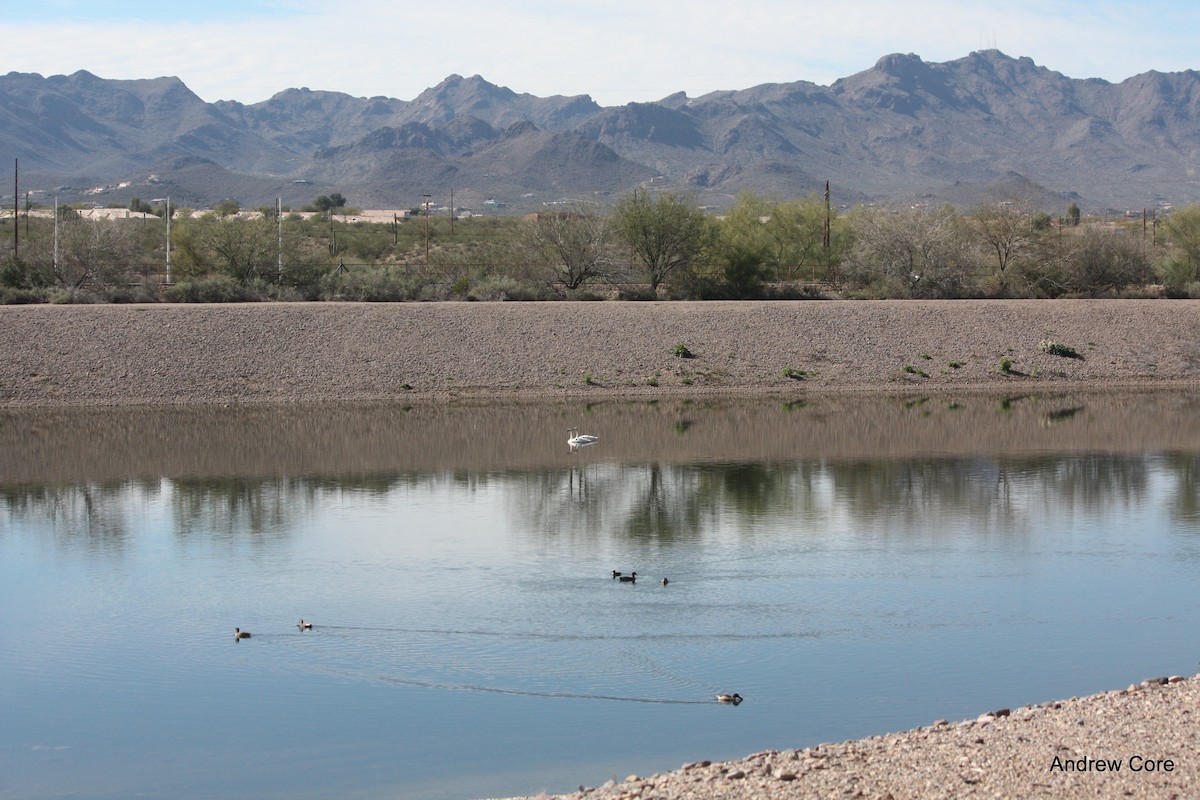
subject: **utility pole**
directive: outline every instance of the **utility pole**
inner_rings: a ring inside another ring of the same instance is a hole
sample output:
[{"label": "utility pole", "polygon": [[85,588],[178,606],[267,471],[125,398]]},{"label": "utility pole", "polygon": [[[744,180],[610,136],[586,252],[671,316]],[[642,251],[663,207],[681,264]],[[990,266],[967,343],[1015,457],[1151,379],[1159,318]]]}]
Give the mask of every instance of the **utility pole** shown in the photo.
[{"label": "utility pole", "polygon": [[277,275],[280,282],[282,281],[283,273],[282,234],[282,207],[281,196],[277,196],[276,212],[277,230]]},{"label": "utility pole", "polygon": [[14,159],[14,203],[13,210],[14,232],[14,259],[19,258],[19,159]]},{"label": "utility pole", "polygon": [[427,266],[429,259],[429,216],[430,194],[423,194],[424,202],[424,217],[425,223],[424,227],[425,241],[425,259]]},{"label": "utility pole", "polygon": [[164,211],[166,222],[166,282],[169,286],[171,282],[171,224],[172,210],[169,196],[167,196]]},{"label": "utility pole", "polygon": [[825,218],[823,228],[823,251],[828,255],[831,244],[831,228],[830,187],[830,183],[827,179],[825,183],[824,197],[825,213]]}]

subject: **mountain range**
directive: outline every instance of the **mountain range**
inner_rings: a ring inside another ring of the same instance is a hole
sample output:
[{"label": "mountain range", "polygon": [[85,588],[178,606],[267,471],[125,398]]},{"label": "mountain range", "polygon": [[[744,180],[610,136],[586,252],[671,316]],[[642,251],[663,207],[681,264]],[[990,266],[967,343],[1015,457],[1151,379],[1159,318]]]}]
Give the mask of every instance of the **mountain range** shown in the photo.
[{"label": "mountain range", "polygon": [[1200,72],[1148,72],[1114,83],[1098,79],[1075,79],[993,49],[943,63],[928,63],[915,55],[887,54],[871,68],[824,86],[802,81],[715,92],[694,98],[678,92],[655,102],[601,108],[588,95],[537,97],[492,84],[481,77],[450,76],[410,101],[293,87],[256,104],[202,100],[176,77],[109,81],[85,71],[48,77],[15,71],[0,78],[0,156],[17,160],[22,199],[110,204],[170,196],[176,204],[202,208],[229,197],[248,207],[273,204],[277,195],[294,208],[336,191],[361,208],[409,208],[429,194],[433,202],[472,209],[523,212],[561,201],[607,203],[640,186],[689,191],[705,206],[726,207],[744,190],[785,200],[820,193],[829,180],[835,204],[945,202],[963,206],[1020,193],[1053,210],[1075,201],[1087,211],[1135,210],[1200,201]]}]

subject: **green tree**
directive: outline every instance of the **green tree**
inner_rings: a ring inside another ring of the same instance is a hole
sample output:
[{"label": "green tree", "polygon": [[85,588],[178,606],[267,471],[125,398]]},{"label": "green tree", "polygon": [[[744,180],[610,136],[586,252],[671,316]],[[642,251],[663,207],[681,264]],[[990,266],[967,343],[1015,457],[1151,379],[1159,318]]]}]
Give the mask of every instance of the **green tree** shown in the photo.
[{"label": "green tree", "polygon": [[328,213],[337,208],[344,208],[347,204],[347,200],[341,193],[333,193],[329,195],[320,195],[313,200],[312,209],[322,213]]},{"label": "green tree", "polygon": [[1079,206],[1073,201],[1068,205],[1066,217],[1068,224],[1072,226],[1076,226],[1080,225],[1081,213]]},{"label": "green tree", "polygon": [[1200,278],[1200,205],[1193,204],[1171,212],[1165,223],[1168,249],[1163,265],[1164,284],[1169,292],[1174,295],[1187,294],[1189,290]]},{"label": "green tree", "polygon": [[277,236],[274,221],[263,218],[248,220],[232,218],[221,218],[207,215],[203,218],[178,225],[173,232],[173,240],[176,250],[176,272],[181,277],[197,277],[212,273],[222,273],[242,283],[258,278],[271,278],[275,276],[278,255]]},{"label": "green tree", "polygon": [[216,215],[220,217],[228,217],[237,214],[241,209],[240,203],[232,199],[225,199],[214,206],[213,210]]},{"label": "green tree", "polygon": [[708,243],[710,230],[706,214],[696,204],[692,196],[671,192],[661,192],[653,196],[643,188],[618,200],[612,215],[615,233],[630,248],[642,267],[652,292],[657,293],[659,286],[677,272],[686,271],[695,265]]}]

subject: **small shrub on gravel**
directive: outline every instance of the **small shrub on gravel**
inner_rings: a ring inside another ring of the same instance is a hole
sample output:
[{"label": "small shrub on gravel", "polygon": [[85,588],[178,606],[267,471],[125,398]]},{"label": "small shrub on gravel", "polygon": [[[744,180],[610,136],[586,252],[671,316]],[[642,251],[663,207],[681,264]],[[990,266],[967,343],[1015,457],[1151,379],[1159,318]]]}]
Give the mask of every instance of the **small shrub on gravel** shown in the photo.
[{"label": "small shrub on gravel", "polygon": [[796,380],[805,380],[808,374],[805,370],[796,369],[789,367],[783,370],[783,375],[788,378]]},{"label": "small shrub on gravel", "polygon": [[1061,357],[1077,359],[1081,359],[1082,355],[1077,352],[1073,347],[1047,339],[1043,339],[1039,344],[1039,348],[1042,352]]},{"label": "small shrub on gravel", "polygon": [[999,371],[1004,374],[1012,374],[1013,362],[1011,358],[1006,356],[1001,358],[999,365]]},{"label": "small shrub on gravel", "polygon": [[673,355],[679,358],[686,359],[694,358],[694,354],[690,350],[684,343],[680,342],[672,350]]}]

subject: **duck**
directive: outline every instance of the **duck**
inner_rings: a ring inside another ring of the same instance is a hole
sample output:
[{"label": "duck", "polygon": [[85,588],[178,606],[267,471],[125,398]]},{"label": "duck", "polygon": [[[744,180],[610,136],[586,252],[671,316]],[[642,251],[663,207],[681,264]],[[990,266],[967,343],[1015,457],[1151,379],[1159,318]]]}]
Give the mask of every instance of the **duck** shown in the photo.
[{"label": "duck", "polygon": [[300,630],[311,630],[313,626],[311,622],[307,622],[301,618],[297,625]]},{"label": "duck", "polygon": [[669,579],[665,577],[663,577],[661,581],[661,585],[665,587],[669,584]]},{"label": "duck", "polygon": [[720,703],[731,704],[738,705],[743,699],[738,693],[733,693],[731,694],[716,694],[716,700]]},{"label": "duck", "polygon": [[622,576],[622,572],[613,569],[612,574],[612,578],[618,578]]},{"label": "duck", "polygon": [[240,628],[235,628],[235,640],[246,639],[251,638],[252,634],[250,632],[241,630]]},{"label": "duck", "polygon": [[636,571],[632,571],[629,576],[617,574],[621,582],[636,582]]}]

